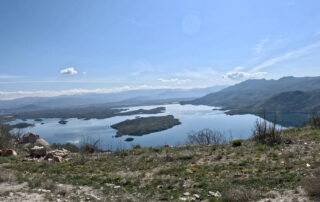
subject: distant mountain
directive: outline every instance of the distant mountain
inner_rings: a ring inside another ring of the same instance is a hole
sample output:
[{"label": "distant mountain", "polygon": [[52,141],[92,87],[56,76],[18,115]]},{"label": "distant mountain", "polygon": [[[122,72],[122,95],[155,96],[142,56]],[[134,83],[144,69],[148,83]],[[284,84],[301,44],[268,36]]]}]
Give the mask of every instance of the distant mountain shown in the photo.
[{"label": "distant mountain", "polygon": [[243,109],[246,111],[250,111],[253,113],[263,113],[264,111],[269,112],[279,112],[286,113],[291,112],[289,113],[295,112],[312,113],[320,110],[320,90],[316,90],[312,91],[304,92],[300,91],[286,92],[278,94],[257,104],[252,107]]},{"label": "distant mountain", "polygon": [[[302,91],[302,93],[307,91],[311,91],[320,89],[320,77],[285,77],[278,80],[268,80],[262,79],[252,80],[248,80],[230,87],[224,89],[218,92],[211,93],[207,95],[191,101],[182,102],[182,104],[206,105],[213,106],[218,106],[223,107],[229,109],[245,109],[247,110],[253,107],[259,108],[264,107],[271,106],[271,105],[271,100],[267,101],[266,100],[280,93],[288,92],[293,91]],[[273,105],[280,100],[284,101],[287,98],[278,98],[284,96],[288,96],[290,95],[283,94],[276,98],[272,101]],[[296,99],[301,99],[303,96],[298,98]],[[286,104],[286,101],[281,104]],[[267,102],[266,103],[262,104],[263,102]],[[255,106],[258,104],[260,106]]]},{"label": "distant mountain", "polygon": [[31,111],[40,109],[55,108],[75,107],[82,106],[100,104],[117,103],[121,103],[122,105],[134,103],[137,104],[141,102],[161,100],[176,99],[192,99],[203,96],[209,93],[216,92],[226,87],[224,86],[216,86],[212,87],[205,88],[185,89],[165,89],[143,90],[136,90],[126,91],[115,93],[107,93],[101,94],[93,93],[73,95],[68,95],[53,97],[29,97],[12,100],[0,100],[0,110],[17,109],[20,111]]}]

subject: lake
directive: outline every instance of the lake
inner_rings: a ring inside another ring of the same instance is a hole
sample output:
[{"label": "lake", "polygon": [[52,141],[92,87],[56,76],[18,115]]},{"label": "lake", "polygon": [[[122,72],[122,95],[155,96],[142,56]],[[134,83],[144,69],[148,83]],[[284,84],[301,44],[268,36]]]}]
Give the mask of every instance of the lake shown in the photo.
[{"label": "lake", "polygon": [[[214,130],[218,130],[224,133],[228,140],[231,134],[233,138],[240,138],[245,139],[251,136],[254,123],[258,117],[254,115],[227,115],[223,111],[213,107],[205,106],[186,105],[175,104],[129,107],[127,111],[139,109],[150,109],[162,106],[166,108],[165,113],[142,115],[138,115],[140,117],[174,115],[174,117],[179,119],[182,124],[166,130],[149,134],[142,136],[130,136],[114,137],[117,131],[109,126],[127,119],[134,119],[137,115],[123,116],[119,116],[103,119],[94,119],[86,120],[73,118],[67,119],[67,123],[63,125],[58,123],[61,120],[57,118],[43,119],[42,123],[30,119],[26,121],[18,120],[9,123],[12,124],[23,122],[34,123],[35,127],[20,129],[21,133],[31,132],[37,134],[50,143],[66,143],[68,142],[79,145],[84,139],[98,140],[100,138],[101,148],[111,150],[126,148],[130,148],[134,145],[139,145],[143,147],[153,147],[165,145],[177,145],[186,143],[188,135],[191,131],[196,131],[207,128]],[[124,140],[129,137],[133,137],[135,141],[129,142]],[[18,131],[16,128],[14,132]]]}]

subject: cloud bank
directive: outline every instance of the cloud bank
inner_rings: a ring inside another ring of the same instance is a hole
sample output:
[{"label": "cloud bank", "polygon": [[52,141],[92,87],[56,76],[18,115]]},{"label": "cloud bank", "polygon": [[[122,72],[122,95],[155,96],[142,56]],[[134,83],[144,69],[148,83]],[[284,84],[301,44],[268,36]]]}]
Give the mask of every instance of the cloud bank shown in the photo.
[{"label": "cloud bank", "polygon": [[[125,91],[136,90],[142,90],[163,89],[175,89],[171,86],[155,86],[145,85],[141,85],[139,86],[126,86],[111,88],[105,89],[107,88],[87,89],[81,89],[83,88],[58,91],[45,90],[35,91],[14,91],[12,92],[0,91],[0,100],[10,100],[27,97],[54,97],[64,95],[74,95],[78,94],[95,93],[116,93]],[[192,88],[186,87],[179,87],[179,89],[190,89]],[[205,86],[198,86],[201,87],[207,87]]]}]

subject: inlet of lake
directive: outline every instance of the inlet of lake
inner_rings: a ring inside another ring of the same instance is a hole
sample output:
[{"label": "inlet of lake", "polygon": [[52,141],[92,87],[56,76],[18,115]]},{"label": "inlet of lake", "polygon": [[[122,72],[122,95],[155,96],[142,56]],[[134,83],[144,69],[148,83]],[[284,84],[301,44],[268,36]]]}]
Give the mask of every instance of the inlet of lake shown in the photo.
[{"label": "inlet of lake", "polygon": [[[258,117],[254,115],[226,115],[224,111],[208,106],[181,105],[179,104],[170,104],[166,105],[128,107],[127,110],[146,109],[150,109],[162,106],[166,108],[165,113],[143,115],[145,114],[125,116],[118,116],[102,119],[93,119],[87,120],[74,118],[68,119],[66,124],[59,124],[60,119],[54,118],[44,119],[40,122],[30,119],[25,121],[16,120],[9,123],[12,124],[23,122],[33,123],[36,126],[20,129],[14,129],[13,133],[19,131],[22,133],[31,132],[39,135],[49,143],[65,143],[69,142],[78,145],[82,143],[85,139],[96,140],[100,139],[100,146],[106,150],[112,150],[130,148],[134,145],[139,145],[143,147],[153,147],[165,145],[176,145],[185,144],[187,138],[191,131],[196,131],[204,129],[218,130],[224,134],[226,139],[237,138],[247,139],[251,136],[254,124]],[[129,136],[115,137],[117,130],[111,128],[110,125],[129,119],[133,119],[137,117],[163,116],[166,115],[172,115],[180,120],[181,124],[169,129],[140,136]],[[129,143],[124,140],[129,137],[133,137],[135,139]]]}]

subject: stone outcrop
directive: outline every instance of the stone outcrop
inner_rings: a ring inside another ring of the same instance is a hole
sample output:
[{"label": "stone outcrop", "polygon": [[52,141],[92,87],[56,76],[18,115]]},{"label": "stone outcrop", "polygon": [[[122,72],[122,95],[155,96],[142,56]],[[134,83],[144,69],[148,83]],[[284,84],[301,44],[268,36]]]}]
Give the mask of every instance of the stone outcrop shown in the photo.
[{"label": "stone outcrop", "polygon": [[22,138],[22,143],[32,143],[32,144],[36,143],[37,139],[39,139],[39,135],[38,135],[31,133],[27,133],[23,135]]},{"label": "stone outcrop", "polygon": [[47,151],[45,147],[41,146],[42,147],[36,146],[34,146],[30,151],[30,158],[26,158],[25,161],[32,161],[34,160],[39,161],[46,160],[50,162],[58,162],[69,161],[70,159],[71,158],[66,158],[70,153],[71,152],[65,149],[59,150],[58,149],[50,151]]},{"label": "stone outcrop", "polygon": [[9,149],[3,149],[5,150],[0,150],[0,156],[17,156],[17,152],[15,150]]},{"label": "stone outcrop", "polygon": [[34,146],[34,147],[30,149],[30,156],[36,158],[38,158],[46,156],[47,152],[46,153],[46,148],[42,146]]}]

